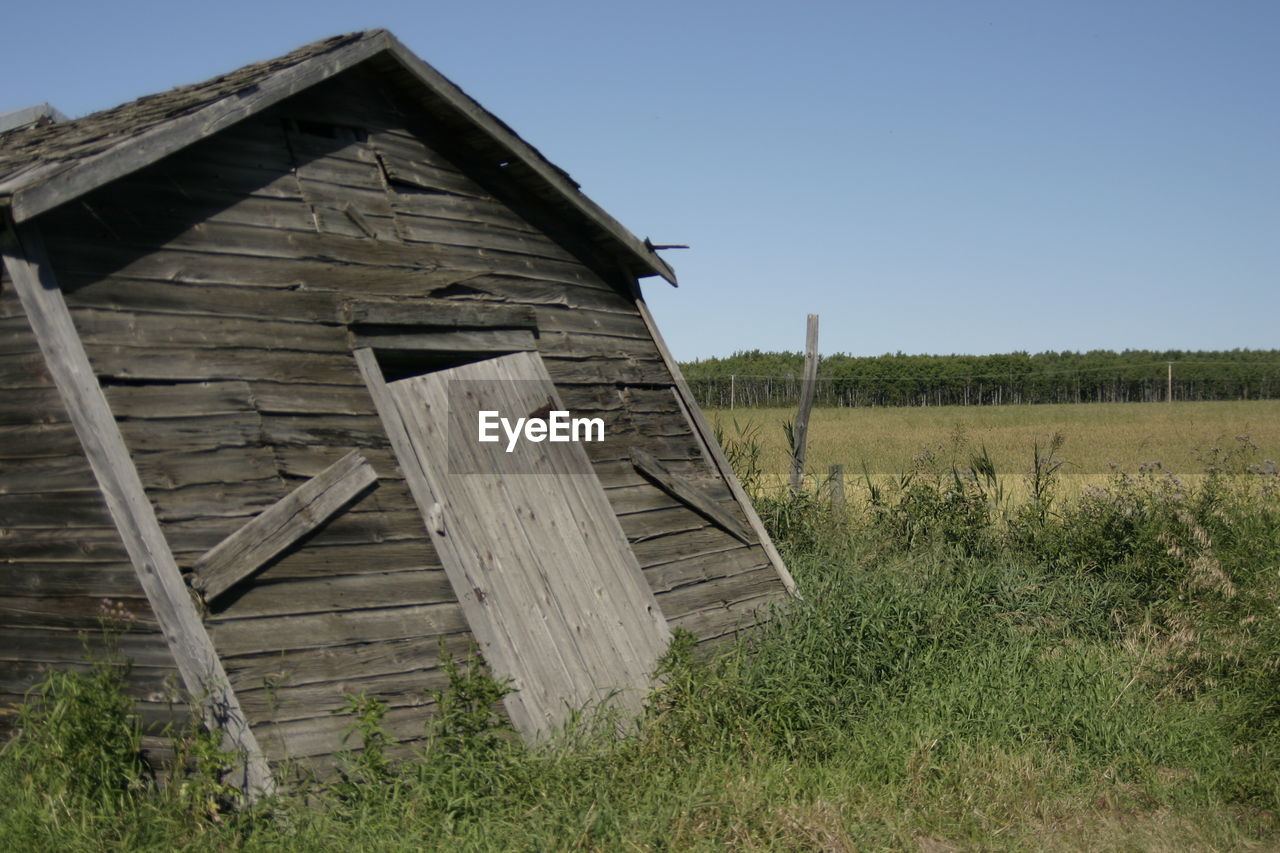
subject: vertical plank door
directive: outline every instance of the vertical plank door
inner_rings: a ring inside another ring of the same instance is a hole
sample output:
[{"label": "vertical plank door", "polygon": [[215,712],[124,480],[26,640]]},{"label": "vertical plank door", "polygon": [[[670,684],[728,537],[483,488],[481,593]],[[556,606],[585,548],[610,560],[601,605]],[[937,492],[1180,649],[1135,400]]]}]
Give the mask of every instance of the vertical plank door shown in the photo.
[{"label": "vertical plank door", "polygon": [[521,352],[386,383],[409,448],[396,448],[403,468],[417,467],[408,477],[419,484],[416,493],[450,578],[487,661],[498,676],[510,678],[517,691],[506,704],[516,726],[533,738],[558,730],[573,714],[611,705],[628,718],[640,712],[654,667],[671,639],[666,623],[580,443],[520,442],[509,452],[505,435],[496,443],[478,442],[478,410],[492,410],[512,419],[564,408],[537,353]]}]

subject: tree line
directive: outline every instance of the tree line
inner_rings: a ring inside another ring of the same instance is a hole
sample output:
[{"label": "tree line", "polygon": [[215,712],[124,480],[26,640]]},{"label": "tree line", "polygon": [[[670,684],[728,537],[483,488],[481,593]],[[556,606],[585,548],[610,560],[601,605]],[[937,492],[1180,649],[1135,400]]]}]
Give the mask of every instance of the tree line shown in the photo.
[{"label": "tree line", "polygon": [[[1264,399],[1280,397],[1280,350],[1180,351],[1127,350],[1120,352],[1097,350],[1086,352],[1020,352],[984,356],[887,354],[870,358],[838,354],[820,359],[816,403],[827,406],[997,405],[1008,404],[1104,402],[1156,402],[1170,399],[1186,401]],[[794,406],[798,400],[804,359],[802,352],[739,351],[730,356],[681,363],[681,369],[700,405],[716,407]]]}]

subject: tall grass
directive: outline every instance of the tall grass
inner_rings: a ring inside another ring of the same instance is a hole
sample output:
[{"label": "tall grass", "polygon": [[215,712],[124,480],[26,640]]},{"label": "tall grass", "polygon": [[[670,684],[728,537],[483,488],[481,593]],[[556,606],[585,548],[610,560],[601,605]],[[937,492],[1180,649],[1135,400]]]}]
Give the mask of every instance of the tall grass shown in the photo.
[{"label": "tall grass", "polygon": [[[504,689],[476,661],[456,664],[422,755],[399,761],[379,735],[379,705],[365,696],[352,699],[367,750],[351,756],[338,779],[299,785],[250,810],[199,809],[162,786],[137,781],[136,736],[119,695],[118,667],[50,681],[0,758],[0,838],[14,848],[481,850],[1227,849],[1280,844],[1280,621],[1276,617],[1280,578],[1280,477],[1243,442],[1206,460],[1212,470],[1190,484],[1155,465],[1113,477],[1076,499],[1058,495],[1059,443],[1036,447],[1034,499],[1012,499],[1006,476],[980,445],[958,462],[923,458],[880,486],[870,504],[846,512],[832,506],[820,488],[792,495],[761,487],[759,437],[746,432],[726,444],[805,595],[748,638],[708,658],[680,636],[667,656],[647,715],[626,738],[583,724],[556,743],[530,747],[513,738],[491,711]],[[87,742],[114,758],[103,767],[73,756]],[[78,763],[101,768],[74,782]]]}]

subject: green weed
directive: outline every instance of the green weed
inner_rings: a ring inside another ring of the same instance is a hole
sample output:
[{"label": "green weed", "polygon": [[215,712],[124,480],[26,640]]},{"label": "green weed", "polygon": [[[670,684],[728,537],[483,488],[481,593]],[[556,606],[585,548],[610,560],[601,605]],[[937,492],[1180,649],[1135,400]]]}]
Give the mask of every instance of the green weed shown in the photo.
[{"label": "green weed", "polygon": [[[427,746],[413,753],[386,735],[377,699],[352,697],[352,752],[341,776],[282,793],[260,808],[227,812],[215,787],[183,801],[145,781],[118,662],[79,676],[74,687],[51,681],[0,756],[0,834],[13,848],[462,850],[1247,849],[1280,845],[1280,620],[1280,518],[1275,470],[1243,441],[1206,454],[1207,476],[1191,482],[1153,464],[1112,478],[1076,500],[1060,495],[1061,438],[1034,444],[1030,471],[1002,472],[986,449],[972,450],[962,434],[922,455],[866,506],[834,507],[819,489],[765,493],[750,433],[724,441],[804,593],[758,630],[710,654],[679,631],[660,668],[647,713],[627,736],[586,725],[553,742],[528,745],[514,737],[499,708],[508,689],[477,660],[444,663],[451,685],[434,695]],[[219,777],[211,758],[186,762],[206,787]],[[1011,501],[1007,484],[1027,474],[1026,499]],[[71,761],[98,768],[74,782]]]}]

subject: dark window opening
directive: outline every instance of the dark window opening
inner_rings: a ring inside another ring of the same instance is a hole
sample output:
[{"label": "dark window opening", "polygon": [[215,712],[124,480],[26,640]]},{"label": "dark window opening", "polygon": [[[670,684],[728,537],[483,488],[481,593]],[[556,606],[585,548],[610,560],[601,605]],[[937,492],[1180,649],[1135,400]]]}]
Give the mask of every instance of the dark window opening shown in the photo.
[{"label": "dark window opening", "polygon": [[287,132],[319,138],[332,139],[348,142],[367,142],[367,131],[360,127],[306,119],[284,119],[284,125]]}]

